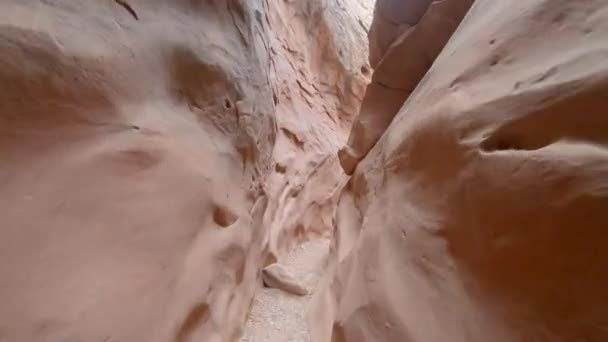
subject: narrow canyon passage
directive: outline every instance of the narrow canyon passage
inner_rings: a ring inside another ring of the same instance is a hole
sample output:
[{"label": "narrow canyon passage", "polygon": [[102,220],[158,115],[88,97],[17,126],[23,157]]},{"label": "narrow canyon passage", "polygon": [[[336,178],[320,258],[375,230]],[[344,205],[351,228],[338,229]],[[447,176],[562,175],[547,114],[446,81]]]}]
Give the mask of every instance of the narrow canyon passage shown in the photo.
[{"label": "narrow canyon passage", "polygon": [[608,95],[608,0],[29,0],[0,0],[0,336],[0,342],[608,342]]},{"label": "narrow canyon passage", "polygon": [[244,333],[241,342],[311,342],[306,315],[310,308],[312,297],[317,289],[318,282],[325,270],[328,255],[329,239],[314,239],[296,247],[286,255],[284,259],[279,261],[310,293],[304,296],[299,296],[287,293],[277,288],[262,288],[257,291],[244,329]]}]

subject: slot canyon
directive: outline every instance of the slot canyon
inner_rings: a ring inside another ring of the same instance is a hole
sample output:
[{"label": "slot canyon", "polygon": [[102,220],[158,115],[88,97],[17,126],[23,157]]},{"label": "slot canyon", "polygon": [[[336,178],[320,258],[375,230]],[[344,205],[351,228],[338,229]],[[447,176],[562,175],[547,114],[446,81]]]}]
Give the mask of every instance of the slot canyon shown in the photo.
[{"label": "slot canyon", "polygon": [[0,11],[0,342],[608,342],[608,230],[608,161],[608,1],[595,0],[1,0]]}]

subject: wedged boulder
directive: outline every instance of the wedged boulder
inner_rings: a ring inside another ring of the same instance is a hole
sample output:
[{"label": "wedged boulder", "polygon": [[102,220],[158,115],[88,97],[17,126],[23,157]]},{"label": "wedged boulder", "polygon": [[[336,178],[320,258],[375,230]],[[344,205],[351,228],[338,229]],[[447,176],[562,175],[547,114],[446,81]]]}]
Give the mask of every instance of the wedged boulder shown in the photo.
[{"label": "wedged boulder", "polygon": [[278,289],[295,295],[303,296],[308,294],[311,292],[303,286],[282,264],[275,263],[263,268],[262,275],[263,282],[266,287]]}]

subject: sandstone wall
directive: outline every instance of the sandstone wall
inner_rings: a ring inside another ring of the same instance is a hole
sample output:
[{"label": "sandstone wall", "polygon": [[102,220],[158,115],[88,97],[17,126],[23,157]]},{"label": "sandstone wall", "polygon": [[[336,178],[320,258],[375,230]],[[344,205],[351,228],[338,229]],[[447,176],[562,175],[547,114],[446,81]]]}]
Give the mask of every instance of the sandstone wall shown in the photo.
[{"label": "sandstone wall", "polygon": [[309,1],[305,2],[256,0],[96,1],[85,0],[13,1],[0,3],[0,258],[0,298],[0,340],[15,341],[231,341],[238,336],[264,262],[277,257],[298,238],[327,233],[336,188],[343,180],[335,155],[357,110],[368,78],[360,70],[367,63],[366,32],[372,8],[357,0]]},{"label": "sandstone wall", "polygon": [[[333,248],[332,270],[324,291],[317,296],[317,309],[312,315],[317,341],[463,341],[608,341],[607,298],[608,236],[604,230],[608,223],[608,117],[605,113],[608,102],[608,4],[601,0],[567,1],[530,0],[517,2],[477,0],[454,35],[375,145],[358,166],[340,198],[336,215],[337,240]],[[409,77],[396,71],[388,79],[398,83]],[[377,98],[380,107],[384,98]]]},{"label": "sandstone wall", "polygon": [[360,112],[355,120],[346,146],[339,151],[340,163],[346,174],[351,175],[358,162],[368,153],[389,125],[401,107],[425,75],[472,4],[473,0],[447,0],[443,1],[421,0],[398,1],[392,0],[379,0],[376,4],[373,23],[369,32],[370,52],[370,61],[374,71],[370,85],[367,87]]}]

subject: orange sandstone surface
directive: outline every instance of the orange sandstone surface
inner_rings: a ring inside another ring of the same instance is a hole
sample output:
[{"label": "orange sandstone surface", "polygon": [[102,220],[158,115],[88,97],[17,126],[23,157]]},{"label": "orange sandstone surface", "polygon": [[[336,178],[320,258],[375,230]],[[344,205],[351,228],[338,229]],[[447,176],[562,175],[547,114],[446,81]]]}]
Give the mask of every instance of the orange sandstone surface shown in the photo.
[{"label": "orange sandstone surface", "polygon": [[[63,0],[29,1],[4,0],[0,10],[0,341],[209,342],[238,341],[265,267],[281,260],[298,242],[317,237],[331,240],[326,270],[312,296],[308,322],[311,342],[423,342],[608,341],[608,130],[608,3],[604,0],[377,0],[123,0],[119,1]],[[324,265],[311,254],[327,244],[314,242],[319,248],[299,253]]]},{"label": "orange sandstone surface", "polygon": [[[414,27],[404,14],[405,31],[394,33],[392,43],[370,35],[370,56],[377,67],[347,145],[340,151],[343,168],[353,175],[340,196],[335,221],[337,238],[332,247],[332,261],[324,290],[317,294],[314,316],[315,341],[473,342],[608,341],[608,232],[608,114],[608,3],[601,0],[569,1],[508,1],[476,0],[431,67],[440,40],[448,36],[454,19],[468,1],[434,1]],[[424,1],[378,1],[373,27],[384,30],[383,5],[398,18],[398,10]],[[396,97],[377,95],[377,85],[386,84],[403,91]],[[433,21],[433,30],[424,26]],[[393,65],[396,54],[402,58]]]},{"label": "orange sandstone surface", "polygon": [[261,283],[261,269],[301,239],[314,235],[329,235],[335,188],[345,180],[335,153],[344,142],[369,78],[360,71],[367,64],[367,33],[374,5],[358,0],[341,1],[327,5],[325,1],[175,0],[86,1],[82,0],[25,1],[12,0],[0,2],[0,294],[0,341],[233,341],[239,338],[255,290]]}]

